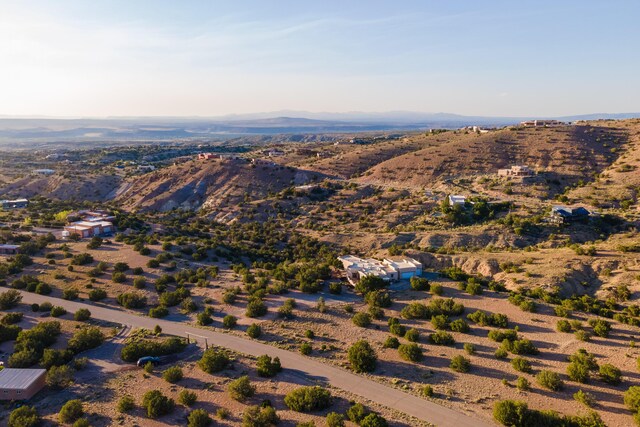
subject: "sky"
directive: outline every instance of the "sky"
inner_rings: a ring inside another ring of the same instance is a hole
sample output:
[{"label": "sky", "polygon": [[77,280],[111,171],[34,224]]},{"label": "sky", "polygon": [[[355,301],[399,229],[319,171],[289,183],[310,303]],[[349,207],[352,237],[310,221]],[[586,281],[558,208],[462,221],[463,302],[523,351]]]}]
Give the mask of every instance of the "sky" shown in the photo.
[{"label": "sky", "polygon": [[131,116],[212,116],[286,110],[300,110],[316,112],[393,111],[443,112],[487,116],[555,116],[594,113],[640,112],[640,24],[640,0],[577,1],[377,0],[306,1],[268,0],[200,1],[128,0],[124,1],[0,0],[0,115],[82,117]]}]

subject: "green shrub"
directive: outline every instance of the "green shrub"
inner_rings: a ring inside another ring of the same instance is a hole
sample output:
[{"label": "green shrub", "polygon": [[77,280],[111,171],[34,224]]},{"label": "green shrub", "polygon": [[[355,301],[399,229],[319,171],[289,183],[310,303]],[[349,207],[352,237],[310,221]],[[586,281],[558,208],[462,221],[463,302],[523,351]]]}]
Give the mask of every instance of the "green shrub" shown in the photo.
[{"label": "green shrub", "polygon": [[367,313],[361,312],[357,312],[351,319],[354,324],[355,325],[361,327],[366,327],[370,325],[371,323],[371,316]]},{"label": "green shrub", "polygon": [[436,315],[431,317],[431,323],[434,328],[440,330],[447,329],[449,326],[449,320],[447,316],[443,315]]},{"label": "green shrub", "polygon": [[264,316],[268,311],[267,307],[263,300],[257,298],[250,301],[247,306],[246,311],[246,316],[252,318]]},{"label": "green shrub", "polygon": [[418,330],[414,328],[408,330],[405,334],[404,338],[411,342],[416,342],[419,340],[420,334]]},{"label": "green shrub", "polygon": [[572,331],[571,325],[569,321],[567,320],[562,319],[557,322],[556,327],[557,331],[562,332],[568,333]]},{"label": "green shrub", "polygon": [[602,381],[611,384],[615,385],[619,384],[622,380],[622,375],[621,370],[613,365],[609,364],[602,364],[599,369],[599,375]]},{"label": "green shrub", "polygon": [[211,425],[213,421],[206,411],[203,409],[196,409],[191,411],[187,419],[187,427],[207,427]]},{"label": "green shrub", "polygon": [[271,358],[271,357],[267,355],[263,355],[259,357],[258,356],[256,366],[258,375],[262,377],[273,377],[282,370],[281,363],[278,357]]},{"label": "green shrub", "polygon": [[162,377],[164,380],[170,383],[175,383],[179,381],[183,378],[183,373],[182,369],[178,366],[173,366],[168,368],[163,372]]},{"label": "green shrub", "polygon": [[209,313],[205,311],[205,312],[198,313],[196,317],[196,321],[198,325],[202,326],[206,326],[211,324],[212,322],[213,324],[213,319]]},{"label": "green shrub", "polygon": [[553,391],[557,391],[561,390],[564,386],[564,384],[560,377],[560,375],[555,372],[550,371],[546,370],[542,370],[536,375],[536,379],[538,384],[548,389]]},{"label": "green shrub", "polygon": [[77,354],[84,351],[98,347],[104,342],[105,336],[98,327],[85,327],[75,331],[73,335],[69,340],[67,345],[69,350]]},{"label": "green shrub", "polygon": [[29,406],[22,406],[12,411],[9,417],[7,427],[36,427],[40,425],[41,419],[37,412],[36,408]]},{"label": "green shrub", "polygon": [[582,390],[578,390],[577,392],[573,394],[573,398],[578,402],[588,407],[592,407],[595,406],[596,401],[594,396],[591,394]]},{"label": "green shrub", "polygon": [[386,419],[378,414],[374,413],[369,413],[360,423],[360,427],[387,427],[388,425]]},{"label": "green shrub", "polygon": [[245,375],[229,383],[227,387],[227,391],[232,399],[243,402],[254,395],[256,388],[252,385],[248,376]]},{"label": "green shrub", "polygon": [[439,296],[443,294],[443,287],[441,284],[437,283],[432,283],[430,286],[430,291],[433,295],[437,295]]},{"label": "green shrub", "polygon": [[462,319],[456,319],[449,324],[449,327],[452,331],[462,333],[468,333],[470,329],[469,325]]},{"label": "green shrub", "polygon": [[224,369],[229,365],[230,361],[229,357],[225,352],[218,350],[214,348],[208,348],[203,354],[198,364],[201,369],[205,372],[211,374],[222,371]]},{"label": "green shrub", "polygon": [[126,292],[117,296],[117,300],[118,304],[119,304],[125,308],[132,309],[137,308],[141,308],[145,307],[147,302],[146,297],[138,293],[134,292]]},{"label": "green shrub", "polygon": [[252,406],[247,408],[243,414],[242,423],[242,427],[270,427],[277,424],[279,422],[279,418],[276,413],[275,409],[271,406]]},{"label": "green shrub", "polygon": [[45,381],[48,387],[56,390],[60,390],[70,386],[73,382],[73,373],[71,369],[68,365],[63,365],[59,366],[54,366],[50,367],[46,374],[46,378]]},{"label": "green shrub", "polygon": [[349,420],[359,425],[360,423],[370,412],[365,406],[360,403],[356,403],[351,405],[347,412],[347,416]]},{"label": "green shrub", "polygon": [[383,345],[384,348],[391,348],[395,349],[399,347],[400,346],[400,342],[399,341],[396,337],[392,336],[388,336]]},{"label": "green shrub", "polygon": [[588,323],[593,329],[594,334],[601,337],[605,338],[609,335],[611,328],[610,323],[601,319],[590,319]]},{"label": "green shrub", "polygon": [[74,320],[79,321],[84,321],[88,320],[91,316],[91,312],[87,309],[85,308],[81,308],[74,313]]},{"label": "green shrub", "polygon": [[308,355],[311,354],[312,350],[312,345],[309,343],[305,342],[300,345],[300,353],[304,355]]},{"label": "green shrub", "polygon": [[50,315],[53,317],[59,317],[64,315],[68,312],[63,307],[59,306],[55,306],[51,308]]},{"label": "green shrub", "polygon": [[327,427],[345,427],[345,423],[344,416],[335,412],[331,412],[327,414],[325,421],[327,425]]},{"label": "green shrub", "polygon": [[527,426],[528,411],[528,407],[525,402],[509,400],[502,400],[504,401],[499,401],[494,404],[493,415],[495,420],[504,426],[523,427]]},{"label": "green shrub", "polygon": [[532,370],[531,364],[527,359],[520,357],[516,357],[511,360],[512,367],[517,371],[526,373],[530,373]]},{"label": "green shrub", "polygon": [[422,389],[421,394],[426,397],[433,397],[434,395],[434,391],[432,386],[430,385],[425,385]]},{"label": "green shrub", "polygon": [[475,354],[476,351],[475,346],[474,344],[470,343],[464,343],[463,348],[466,353],[470,355]]},{"label": "green shrub", "polygon": [[430,334],[429,337],[430,342],[436,345],[452,345],[456,343],[452,335],[444,331],[437,331],[437,332]]},{"label": "green shrub", "polygon": [[450,368],[457,372],[464,373],[469,371],[471,366],[470,360],[461,355],[457,355],[452,358],[450,364]]},{"label": "green shrub", "polygon": [[247,328],[246,332],[249,337],[255,339],[259,338],[262,332],[262,330],[260,326],[256,324],[252,324]]},{"label": "green shrub", "polygon": [[640,386],[630,386],[624,394],[624,403],[631,411],[636,412],[640,412]]},{"label": "green shrub", "polygon": [[375,290],[377,291],[372,291],[365,295],[365,301],[371,306],[378,307],[382,307],[386,308],[391,306],[392,300],[390,294],[385,290]]},{"label": "green shrub", "polygon": [[418,345],[414,343],[408,344],[401,344],[398,348],[399,354],[401,358],[408,361],[417,362],[423,359],[423,351]]},{"label": "green shrub", "polygon": [[135,408],[135,402],[132,396],[128,395],[124,395],[118,400],[117,407],[118,412],[125,413],[127,413],[131,411]]},{"label": "green shrub", "polygon": [[155,340],[138,340],[126,342],[121,351],[121,359],[127,362],[136,362],[140,357],[147,356],[161,356],[180,352],[186,347],[186,341],[176,337],[171,337],[161,341]]},{"label": "green shrub", "polygon": [[517,381],[516,382],[516,388],[521,391],[526,391],[530,389],[530,383],[526,378],[522,377],[518,377]]},{"label": "green shrub", "polygon": [[65,290],[64,288],[62,295],[63,299],[68,300],[76,300],[79,296],[79,292],[77,289],[73,288],[66,288]]},{"label": "green shrub", "polygon": [[197,395],[196,393],[186,389],[182,389],[178,395],[178,402],[183,405],[189,407],[194,405],[197,400]]},{"label": "green shrub", "polygon": [[146,410],[148,417],[154,419],[170,413],[174,410],[175,404],[173,400],[165,396],[158,390],[151,390],[143,394],[142,405]]},{"label": "green shrub", "polygon": [[146,287],[146,280],[144,277],[140,276],[136,276],[133,280],[133,286],[137,289],[142,289]]},{"label": "green shrub", "polygon": [[567,374],[569,378],[574,381],[582,383],[588,383],[590,376],[589,368],[585,365],[578,362],[570,362],[567,367]]},{"label": "green shrub", "polygon": [[430,286],[430,284],[428,280],[417,276],[414,276],[410,278],[410,284],[412,289],[418,291],[424,291],[429,290]]},{"label": "green shrub", "polygon": [[104,299],[107,298],[107,294],[105,290],[101,289],[93,289],[89,292],[88,296],[91,301],[99,301]]},{"label": "green shrub", "polygon": [[357,372],[371,372],[376,369],[377,360],[377,356],[374,350],[366,340],[359,340],[350,347],[348,351],[348,359],[353,370]]},{"label": "green shrub", "polygon": [[67,424],[72,423],[81,417],[84,413],[83,405],[81,401],[77,399],[73,399],[66,402],[62,407],[58,415],[58,418],[61,423]]},{"label": "green shrub", "polygon": [[331,393],[327,390],[319,386],[313,386],[311,387],[301,387],[290,392],[285,396],[284,401],[287,407],[292,410],[299,412],[307,412],[323,410],[329,407],[332,402]]},{"label": "green shrub", "polygon": [[223,326],[228,329],[231,329],[235,327],[237,323],[237,319],[235,316],[231,315],[225,315],[223,319]]}]

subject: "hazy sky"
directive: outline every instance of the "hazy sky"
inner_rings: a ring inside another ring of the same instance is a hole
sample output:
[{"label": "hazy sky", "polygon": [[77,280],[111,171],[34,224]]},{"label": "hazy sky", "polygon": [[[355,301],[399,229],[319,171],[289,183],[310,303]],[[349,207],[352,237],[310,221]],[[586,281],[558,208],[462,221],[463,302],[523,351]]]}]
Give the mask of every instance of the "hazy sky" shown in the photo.
[{"label": "hazy sky", "polygon": [[640,112],[640,1],[519,1],[394,0],[288,1],[198,1],[0,0],[0,115],[106,116],[111,115],[194,115],[207,116],[288,109],[329,112],[406,110],[481,115],[557,115],[602,112]]}]

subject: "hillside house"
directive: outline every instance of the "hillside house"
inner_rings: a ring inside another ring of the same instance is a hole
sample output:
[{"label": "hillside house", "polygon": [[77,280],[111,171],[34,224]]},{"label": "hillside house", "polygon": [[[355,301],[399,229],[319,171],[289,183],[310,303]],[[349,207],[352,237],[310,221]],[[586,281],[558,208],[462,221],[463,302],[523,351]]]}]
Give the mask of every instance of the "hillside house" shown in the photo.
[{"label": "hillside house", "polygon": [[268,152],[268,156],[271,157],[280,157],[285,155],[285,153],[283,151],[279,150],[271,150],[269,151]]},{"label": "hillside house", "polygon": [[0,202],[3,209],[7,210],[8,209],[17,209],[26,208],[28,205],[28,200],[24,198],[20,199],[10,200],[3,200]]},{"label": "hillside house", "polygon": [[24,400],[29,399],[41,390],[45,385],[46,369],[21,369],[5,368],[0,371],[0,400]]},{"label": "hillside house", "polygon": [[414,276],[418,276],[422,274],[422,264],[415,260],[408,258],[396,261],[388,259],[382,261],[371,258],[365,259],[350,255],[337,257],[342,263],[345,270],[348,281],[354,286],[360,279],[370,275],[379,277],[388,282],[409,279]]},{"label": "hillside house", "polygon": [[33,169],[33,174],[46,176],[51,175],[55,173],[55,170],[51,169],[35,169],[34,171]]},{"label": "hillside house", "polygon": [[529,121],[524,121],[519,124],[524,127],[543,127],[560,126],[564,124],[563,122],[556,120],[527,120]]},{"label": "hillside house", "polygon": [[19,253],[19,245],[7,244],[0,244],[0,255],[15,255]]},{"label": "hillside house", "polygon": [[87,238],[95,236],[100,236],[111,235],[116,229],[110,221],[99,220],[97,221],[79,221],[71,223],[65,226],[62,235],[63,238],[67,238],[73,234],[76,234],[82,238]]},{"label": "hillside house", "polygon": [[147,172],[153,171],[155,170],[155,166],[151,165],[138,165],[137,168],[138,171]]},{"label": "hillside house", "polygon": [[220,157],[210,152],[206,152],[208,153],[199,153],[197,158],[199,159],[197,160],[208,160]]},{"label": "hillside house", "polygon": [[505,169],[498,169],[498,176],[515,177],[529,177],[535,175],[532,169],[525,165],[514,165],[509,168]]},{"label": "hillside house", "polygon": [[583,207],[575,207],[557,206],[553,206],[551,211],[549,220],[553,223],[561,224],[565,224],[580,221],[587,221],[591,213]]},{"label": "hillside house", "polygon": [[464,206],[466,203],[466,197],[461,195],[449,195],[448,197],[448,201],[450,206],[460,205]]}]

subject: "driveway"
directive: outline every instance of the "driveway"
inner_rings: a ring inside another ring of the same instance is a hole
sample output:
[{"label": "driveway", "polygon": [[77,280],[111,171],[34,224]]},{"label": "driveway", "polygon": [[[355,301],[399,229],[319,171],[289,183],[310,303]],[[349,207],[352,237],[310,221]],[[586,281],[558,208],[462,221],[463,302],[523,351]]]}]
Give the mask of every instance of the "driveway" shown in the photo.
[{"label": "driveway", "polygon": [[188,334],[207,338],[209,344],[228,348],[239,353],[257,356],[265,354],[280,358],[283,368],[306,379],[311,378],[329,383],[333,386],[438,426],[447,427],[483,427],[491,425],[483,420],[477,419],[429,401],[377,382],[332,365],[328,365],[309,357],[262,343],[233,335],[202,328],[196,328],[185,324],[162,319],[154,319],[129,312],[29,293],[20,291],[23,296],[23,303],[30,304],[48,301],[63,307],[70,312],[74,312],[81,308],[90,309],[93,318],[111,321],[138,328],[152,329],[158,324],[165,333],[180,336]]}]

